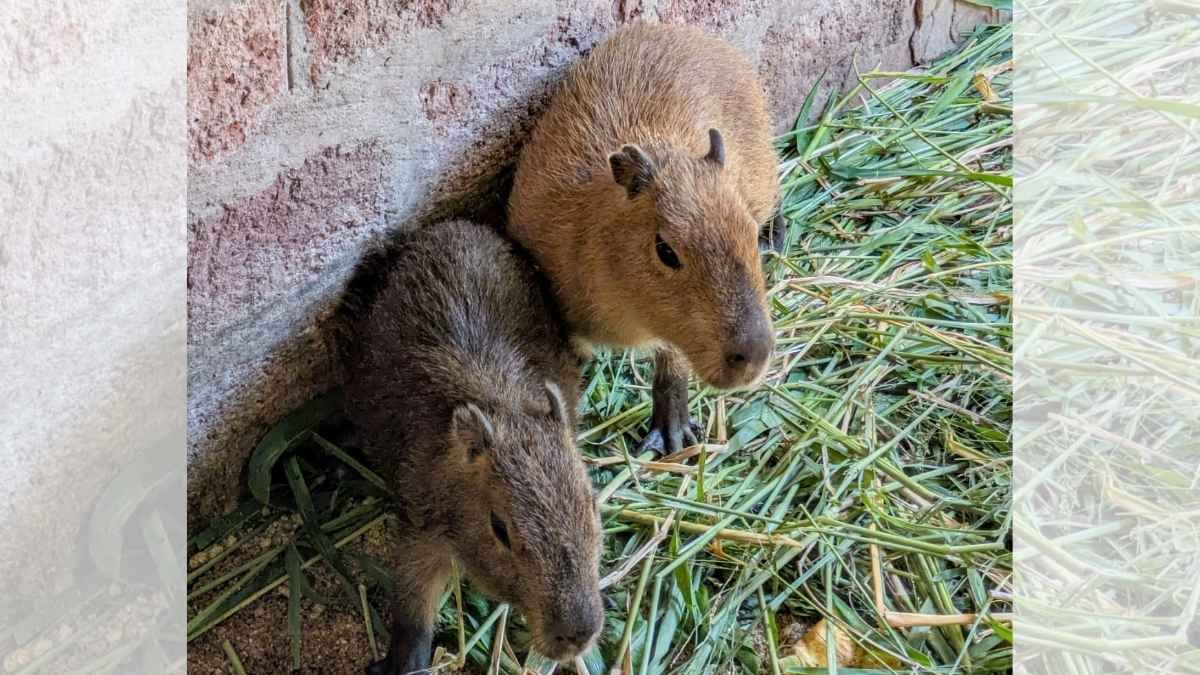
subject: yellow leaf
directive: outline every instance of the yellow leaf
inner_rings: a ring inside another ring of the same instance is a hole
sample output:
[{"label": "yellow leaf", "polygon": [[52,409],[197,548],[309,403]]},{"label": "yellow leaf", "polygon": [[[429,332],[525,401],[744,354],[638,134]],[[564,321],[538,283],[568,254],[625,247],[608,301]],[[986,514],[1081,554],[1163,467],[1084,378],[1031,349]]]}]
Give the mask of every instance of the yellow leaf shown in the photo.
[{"label": "yellow leaf", "polygon": [[960,442],[950,428],[946,428],[944,438],[947,448],[955,454],[968,460],[985,464],[990,461],[987,457]]},{"label": "yellow leaf", "polygon": [[[865,668],[885,667],[898,668],[901,662],[887,654],[876,655],[864,649],[856,643],[840,628],[835,623],[832,628],[835,641],[837,665],[848,667]],[[806,632],[799,642],[792,647],[792,654],[800,666],[810,668],[825,667],[829,665],[827,658],[827,624],[826,619],[821,619]]]},{"label": "yellow leaf", "polygon": [[992,102],[999,99],[987,78],[984,74],[980,73],[973,76],[972,81],[973,84],[982,97],[985,102]]},{"label": "yellow leaf", "polygon": [[[793,648],[793,653],[804,667],[817,667],[828,666],[827,653],[827,622],[822,618],[818,623],[811,627],[797,644]],[[838,664],[849,666],[855,652],[855,643],[839,629],[835,625],[833,629]]]}]

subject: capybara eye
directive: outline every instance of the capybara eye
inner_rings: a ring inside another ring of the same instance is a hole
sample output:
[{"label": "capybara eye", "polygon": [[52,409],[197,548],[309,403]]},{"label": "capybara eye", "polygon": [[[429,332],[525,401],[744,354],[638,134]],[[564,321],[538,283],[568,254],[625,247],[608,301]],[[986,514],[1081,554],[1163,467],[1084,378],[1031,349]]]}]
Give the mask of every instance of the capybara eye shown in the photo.
[{"label": "capybara eye", "polygon": [[507,548],[511,549],[511,545],[507,529],[503,521],[493,512],[491,515],[491,525],[494,536]]},{"label": "capybara eye", "polygon": [[668,267],[676,270],[680,269],[682,265],[673,249],[658,235],[656,235],[656,252],[661,262]]}]

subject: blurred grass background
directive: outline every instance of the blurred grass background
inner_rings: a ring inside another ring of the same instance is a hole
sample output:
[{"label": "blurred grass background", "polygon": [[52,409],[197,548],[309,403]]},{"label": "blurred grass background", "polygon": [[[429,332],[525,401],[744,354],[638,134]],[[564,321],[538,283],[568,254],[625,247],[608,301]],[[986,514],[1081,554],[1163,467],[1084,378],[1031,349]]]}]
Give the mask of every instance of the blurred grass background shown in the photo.
[{"label": "blurred grass background", "polygon": [[1200,672],[1200,384],[1200,171],[1196,150],[1200,144],[1200,4],[1192,1],[1036,2],[1016,2],[1018,78],[1017,241],[1016,476],[1014,516],[1019,571],[1019,665],[1033,673],[1192,673]]},{"label": "blurred grass background", "polygon": [[[1012,28],[1008,25],[978,29],[960,50],[918,73],[863,73],[854,88],[822,101],[815,86],[794,129],[779,138],[784,215],[789,224],[786,251],[764,257],[779,346],[767,378],[755,391],[733,394],[693,389],[692,412],[707,430],[708,443],[669,457],[632,456],[649,416],[649,363],[622,352],[603,353],[588,367],[580,443],[601,500],[606,536],[602,573],[610,606],[603,642],[584,660],[590,673],[759,673],[1008,672],[1012,669],[1011,439],[1012,139]],[[279,587],[287,593],[291,653],[276,671],[305,668],[305,650],[326,637],[305,632],[304,609],[318,604],[353,616],[376,649],[386,649],[389,568],[354,544],[389,520],[386,486],[321,426],[337,410],[335,397],[315,400],[282,422],[257,448],[250,466],[251,499],[188,541],[188,641],[199,640]],[[475,672],[555,669],[527,650],[528,635],[519,616],[474,594],[467,584],[451,584],[441,609],[439,664]],[[228,672],[242,670],[235,639],[224,641]]]}]

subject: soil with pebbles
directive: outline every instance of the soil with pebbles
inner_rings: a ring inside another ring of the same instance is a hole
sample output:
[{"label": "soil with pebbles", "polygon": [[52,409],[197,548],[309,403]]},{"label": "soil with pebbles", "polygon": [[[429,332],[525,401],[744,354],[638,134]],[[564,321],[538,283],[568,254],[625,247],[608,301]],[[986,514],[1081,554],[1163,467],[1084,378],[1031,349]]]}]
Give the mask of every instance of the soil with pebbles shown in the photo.
[{"label": "soil with pebbles", "polygon": [[[328,675],[361,675],[373,659],[362,612],[358,606],[351,606],[336,579],[323,561],[305,570],[315,591],[336,602],[325,606],[304,597],[301,601],[301,669],[291,671],[291,637],[288,625],[288,599],[286,582],[188,644],[188,673],[233,675],[233,669],[222,645],[227,639],[236,652],[246,672],[251,675],[263,675],[295,672]],[[347,546],[346,550],[367,554],[385,564],[394,564],[396,552],[390,544],[396,523],[389,518]],[[281,521],[246,546],[247,555],[223,562],[221,566],[230,568],[263,551],[288,540],[296,523]],[[371,598],[383,621],[390,621],[390,603]],[[386,645],[380,644],[378,649],[386,651]]]}]

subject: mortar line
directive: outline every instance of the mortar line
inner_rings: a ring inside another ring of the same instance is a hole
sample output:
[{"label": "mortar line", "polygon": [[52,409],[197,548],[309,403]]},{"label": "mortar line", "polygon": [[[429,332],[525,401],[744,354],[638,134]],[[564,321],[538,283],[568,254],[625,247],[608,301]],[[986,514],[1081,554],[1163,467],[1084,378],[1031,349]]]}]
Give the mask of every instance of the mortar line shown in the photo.
[{"label": "mortar line", "polygon": [[294,80],[294,63],[293,46],[292,23],[292,0],[283,0],[285,7],[285,44],[286,53],[285,73],[288,93],[293,92]]}]

